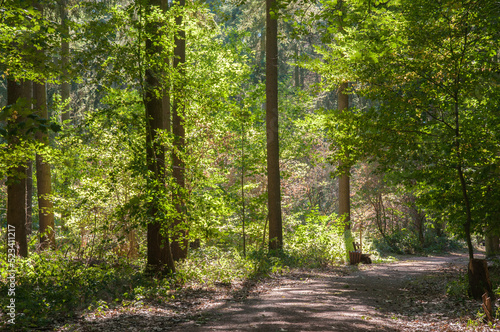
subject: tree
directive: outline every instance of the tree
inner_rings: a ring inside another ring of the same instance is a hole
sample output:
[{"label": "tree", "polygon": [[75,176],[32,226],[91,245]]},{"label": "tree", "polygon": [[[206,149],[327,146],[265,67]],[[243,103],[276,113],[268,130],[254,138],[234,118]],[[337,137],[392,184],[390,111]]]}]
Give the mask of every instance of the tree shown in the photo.
[{"label": "tree", "polygon": [[151,204],[148,211],[150,220],[147,226],[147,263],[150,268],[157,271],[167,268],[165,272],[175,272],[175,266],[173,261],[169,238],[166,229],[164,213],[161,209],[161,200],[165,198],[165,151],[160,142],[160,136],[165,127],[163,94],[164,90],[161,83],[161,65],[155,62],[155,57],[163,51],[158,41],[159,33],[159,23],[154,21],[154,11],[163,7],[161,0],[151,0],[149,3],[146,29],[150,36],[146,41],[146,54],[148,66],[146,70],[144,93],[144,100],[146,115],[146,156],[148,171],[148,185],[151,190]]},{"label": "tree", "polygon": [[[37,189],[39,216],[39,226],[40,242],[42,249],[50,248],[55,249],[55,230],[53,206],[51,194],[51,173],[50,166],[43,156],[37,153],[36,158],[37,184]],[[33,97],[35,100],[35,108],[38,115],[41,119],[48,120],[47,100],[46,87],[44,79],[40,77],[39,82],[33,83]],[[48,144],[48,135],[39,129],[36,133],[36,140],[42,144]],[[43,18],[43,7],[40,1],[33,5],[40,13]],[[37,53],[43,54],[43,48],[40,47]],[[44,59],[43,55],[39,59]]]},{"label": "tree", "polygon": [[[339,180],[339,193],[338,197],[339,201],[339,207],[338,212],[340,216],[345,224],[344,235],[345,244],[347,253],[354,250],[353,241],[354,241],[351,230],[351,213],[350,190],[350,166],[348,161],[343,161],[341,160],[338,167],[340,171]],[[347,93],[348,83],[341,83],[338,89],[338,112],[347,113],[349,109],[349,96]]]},{"label": "tree", "polygon": [[[184,90],[185,78],[186,46],[186,37],[183,25],[183,16],[180,14],[175,17],[176,26],[179,27],[174,40],[174,51],[173,68],[176,75],[173,85],[173,95],[174,97],[172,111],[172,131],[174,139],[172,158],[172,172],[175,183],[175,187],[173,193],[173,202],[175,206],[175,215],[173,225],[173,234],[172,249],[174,260],[186,259],[188,252],[188,225],[186,224],[185,197],[185,164],[184,160],[185,156],[185,95]],[[180,0],[177,5],[179,9],[183,9],[185,5],[185,0]]]},{"label": "tree", "polygon": [[[55,249],[55,230],[53,206],[51,194],[51,174],[50,165],[41,154],[37,153],[36,158],[37,189],[39,216],[39,224],[40,242],[43,249],[50,248]],[[36,111],[41,119],[48,119],[47,103],[46,98],[46,87],[45,83],[36,83],[32,86],[34,91],[33,96],[36,101],[35,106]],[[36,134],[36,139],[42,144],[48,144],[48,136],[40,130]]]},{"label": "tree", "polygon": [[363,143],[359,154],[378,161],[383,169],[407,185],[413,180],[421,189],[418,203],[434,213],[447,216],[449,228],[463,236],[467,242],[470,260],[474,258],[471,234],[484,226],[490,217],[498,213],[490,208],[489,197],[499,197],[493,170],[497,168],[496,156],[499,152],[495,133],[498,129],[498,101],[499,91],[497,74],[500,64],[494,59],[498,49],[495,42],[499,40],[498,15],[494,4],[488,1],[440,2],[420,0],[397,3],[382,3],[367,8],[353,0],[352,9],[358,12],[351,17],[365,17],[357,25],[353,25],[324,51],[326,65],[321,72],[334,81],[347,78],[358,82],[356,92],[373,101],[373,107],[357,111],[352,117],[358,119],[356,131]]},{"label": "tree", "polygon": [[59,5],[61,21],[61,57],[60,63],[62,68],[61,87],[61,101],[66,104],[63,111],[61,115],[61,119],[63,122],[70,119],[69,107],[70,89],[71,88],[69,80],[68,70],[70,51],[69,43],[70,33],[67,4],[67,0],[60,0]]},{"label": "tree", "polygon": [[[21,162],[8,170],[7,193],[8,198],[7,211],[7,223],[8,234],[14,233],[16,248],[7,247],[7,250],[12,249],[16,249],[16,254],[23,257],[27,257],[28,253],[26,229],[26,169],[25,162]],[[24,121],[22,114],[18,107],[22,104],[21,100],[22,92],[22,83],[17,82],[9,79],[7,83],[7,104],[12,109],[10,121],[14,122],[14,125]],[[9,143],[11,147],[15,149],[20,142],[19,137],[12,135]]]},{"label": "tree", "polygon": [[[26,166],[26,233],[28,236],[32,234],[33,210],[33,206],[32,202],[33,194],[33,161],[28,159]],[[22,98],[27,102],[26,108],[30,114],[32,108],[33,88],[33,82],[28,80],[24,80],[22,84]]]},{"label": "tree", "polygon": [[269,248],[272,250],[282,249],[283,243],[281,205],[280,172],[279,162],[278,99],[278,44],[277,27],[278,29],[277,12],[278,9],[276,0],[266,0],[266,122],[267,144],[267,166],[268,188],[269,239]]}]

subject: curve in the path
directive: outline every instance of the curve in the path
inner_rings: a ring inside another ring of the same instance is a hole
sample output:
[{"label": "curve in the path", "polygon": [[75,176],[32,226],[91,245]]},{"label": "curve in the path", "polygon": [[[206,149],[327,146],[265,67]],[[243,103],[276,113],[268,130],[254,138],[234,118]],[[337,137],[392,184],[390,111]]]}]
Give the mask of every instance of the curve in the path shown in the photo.
[{"label": "curve in the path", "polygon": [[209,321],[201,326],[192,321],[177,327],[176,330],[185,332],[204,331],[352,331],[399,331],[396,322],[391,318],[391,314],[398,304],[397,297],[405,295],[400,288],[410,280],[435,273],[446,264],[466,263],[468,258],[463,255],[451,255],[439,257],[417,257],[392,263],[363,266],[346,276],[321,276],[305,280],[286,287],[278,287],[257,298],[250,298],[243,302],[229,302],[211,312]]}]

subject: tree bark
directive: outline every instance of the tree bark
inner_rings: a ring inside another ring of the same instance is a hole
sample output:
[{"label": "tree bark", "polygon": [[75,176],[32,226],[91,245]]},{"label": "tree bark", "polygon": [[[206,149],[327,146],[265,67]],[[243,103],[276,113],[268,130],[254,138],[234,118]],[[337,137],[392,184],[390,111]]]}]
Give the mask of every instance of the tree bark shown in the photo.
[{"label": "tree bark", "polygon": [[[33,191],[33,163],[30,159],[26,165],[26,234],[29,235],[32,233],[32,221],[33,207],[32,203]],[[27,108],[32,109],[33,87],[33,81],[25,80],[22,84],[22,98],[26,100],[28,104],[26,106]]]},{"label": "tree bark", "polygon": [[272,250],[282,249],[283,244],[281,204],[280,183],[279,154],[278,108],[278,48],[277,29],[278,25],[277,18],[277,4],[276,0],[266,0],[266,121],[267,143],[267,161],[268,183],[268,203],[269,225],[269,249]]},{"label": "tree bark", "polygon": [[[23,257],[27,257],[28,253],[27,247],[26,224],[26,165],[16,165],[10,169],[7,181],[7,194],[8,198],[7,205],[7,225],[8,232],[7,237],[9,240],[9,234],[14,230],[14,237],[16,245],[16,254]],[[12,80],[8,80],[7,85],[7,105],[14,105],[22,96],[22,85]],[[9,143],[14,146],[19,143],[19,137],[13,137]],[[16,121],[18,122],[22,121],[22,117],[18,117]],[[9,250],[9,245],[6,249]]]},{"label": "tree bark", "polygon": [[[55,230],[53,208],[53,204],[51,200],[51,173],[50,166],[41,155],[37,154],[36,159],[37,187],[37,193],[39,209],[39,226],[40,242],[42,249],[50,248],[55,249]],[[35,101],[35,107],[36,111],[41,118],[48,119],[47,103],[46,96],[46,87],[45,83],[35,83],[33,86],[33,94]],[[43,144],[48,144],[48,135],[37,130],[36,139]]]},{"label": "tree bark", "polygon": [[27,163],[26,170],[26,235],[32,235],[33,207],[32,201],[33,197],[33,163],[31,160]]},{"label": "tree bark", "polygon": [[[173,223],[172,251],[174,260],[186,259],[188,252],[188,226],[186,220],[185,201],[185,165],[184,161],[185,143],[185,118],[184,93],[183,89],[185,73],[184,74],[185,52],[185,32],[183,26],[183,16],[176,16],[176,23],[178,30],[174,41],[175,45],[173,65],[174,69],[177,73],[177,77],[174,81],[174,97],[172,111],[172,128],[174,139],[174,149],[172,157],[173,171],[172,171],[176,186],[173,192],[173,200],[176,211],[176,216]],[[180,0],[178,4],[182,9],[185,5],[185,0]]]},{"label": "tree bark", "polygon": [[486,256],[489,257],[499,254],[499,236],[494,234],[486,233],[485,236],[485,244]]},{"label": "tree bark", "polygon": [[[153,190],[153,198],[149,211],[150,221],[147,227],[147,259],[148,269],[157,272],[175,272],[175,266],[172,256],[169,239],[166,230],[165,220],[161,216],[159,206],[161,199],[165,197],[165,153],[164,148],[159,142],[159,135],[161,130],[165,129],[163,96],[159,97],[157,91],[163,91],[158,75],[161,71],[155,69],[155,64],[149,63],[146,73],[144,92],[144,99],[146,114],[146,147],[148,174],[148,184]],[[162,49],[151,39],[146,39],[146,56],[150,59],[156,54],[161,53]],[[150,34],[158,36],[158,24],[148,21],[147,28]],[[149,4],[150,13],[155,6],[159,7],[163,4],[161,0],[151,0]]]},{"label": "tree bark", "polygon": [[[339,168],[342,172],[339,178],[339,217],[341,217],[345,223],[344,235],[344,239],[347,253],[354,250],[354,248],[352,244],[354,240],[351,230],[351,222],[350,199],[350,179],[349,172],[350,168],[341,160],[339,163]],[[346,82],[340,85],[338,89],[338,112],[348,112],[349,104],[349,97],[346,91],[348,87],[348,83]]]}]

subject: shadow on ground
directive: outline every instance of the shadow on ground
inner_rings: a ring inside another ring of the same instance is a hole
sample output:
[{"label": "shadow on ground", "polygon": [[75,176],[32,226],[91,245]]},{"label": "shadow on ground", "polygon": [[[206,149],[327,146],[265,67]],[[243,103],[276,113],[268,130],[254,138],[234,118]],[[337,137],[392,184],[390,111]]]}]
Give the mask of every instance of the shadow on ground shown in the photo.
[{"label": "shadow on ground", "polygon": [[132,315],[124,313],[113,318],[106,318],[80,325],[79,331],[181,331],[186,332],[209,331],[384,331],[402,331],[400,316],[405,314],[409,321],[415,317],[409,317],[408,312],[417,315],[435,315],[438,320],[449,314],[450,309],[440,303],[428,310],[426,304],[429,298],[440,300],[444,297],[443,290],[435,288],[433,294],[425,294],[425,301],[412,288],[412,284],[420,285],[428,280],[443,280],[449,277],[456,277],[456,266],[467,266],[467,257],[461,254],[436,257],[414,257],[393,263],[354,267],[347,275],[325,272],[295,274],[284,282],[262,294],[255,296],[251,291],[246,298],[246,292],[253,286],[244,287],[230,298],[219,301],[216,306],[202,310],[189,309],[169,312],[161,311],[155,312],[155,308],[145,309]]}]

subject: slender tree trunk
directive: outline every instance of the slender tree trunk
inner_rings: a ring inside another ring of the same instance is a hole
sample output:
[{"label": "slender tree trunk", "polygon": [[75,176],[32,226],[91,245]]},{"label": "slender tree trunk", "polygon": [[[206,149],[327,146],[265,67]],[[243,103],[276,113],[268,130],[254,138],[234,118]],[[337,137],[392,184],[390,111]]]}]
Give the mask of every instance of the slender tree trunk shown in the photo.
[{"label": "slender tree trunk", "polygon": [[[146,112],[146,147],[148,174],[148,184],[153,190],[154,195],[153,200],[149,209],[150,221],[147,227],[147,259],[148,269],[154,271],[175,272],[175,265],[173,260],[168,236],[166,233],[165,220],[160,217],[159,208],[160,200],[165,198],[165,153],[164,148],[159,142],[159,135],[161,130],[165,129],[164,110],[164,97],[158,97],[157,91],[163,91],[159,78],[160,70],[155,70],[155,65],[149,62],[146,71],[144,94],[144,100]],[[154,40],[148,39],[146,42],[146,56],[150,61],[153,56],[162,52],[161,48],[155,44]],[[158,24],[151,22],[147,22],[147,31],[152,35],[158,35]],[[162,6],[162,0],[151,0],[149,4],[149,14],[155,6]]]},{"label": "slender tree trunk", "polygon": [[[26,165],[26,234],[29,235],[32,233],[32,220],[33,208],[32,204],[33,190],[33,163],[30,159]],[[25,106],[30,109],[32,108],[33,88],[33,81],[25,80],[22,84],[22,98],[26,100],[29,103]]]},{"label": "slender tree trunk", "polygon": [[[346,166],[341,160],[339,166],[342,172],[339,178],[339,216],[345,221],[344,238],[346,250],[346,255],[349,255],[349,251],[355,250],[353,244],[354,240],[351,230],[351,222],[350,199],[350,178],[349,174],[350,168]],[[348,82],[341,84],[338,89],[338,112],[348,112],[349,104],[349,97],[346,91],[348,87]]]},{"label": "slender tree trunk", "polygon": [[[52,248],[55,249],[55,230],[53,208],[53,204],[51,200],[51,174],[50,165],[45,161],[43,156],[36,154],[36,161],[37,183],[37,193],[39,209],[39,225],[40,241],[42,249]],[[35,109],[39,116],[44,119],[48,119],[48,115],[46,95],[46,87],[45,83],[35,83],[33,86],[33,93],[36,105]],[[36,139],[43,144],[48,144],[48,135],[38,131],[36,134]]]},{"label": "slender tree trunk", "polygon": [[[185,129],[184,125],[185,119],[184,93],[183,88],[185,74],[184,70],[185,56],[185,32],[183,26],[183,16],[176,16],[176,23],[179,28],[174,41],[175,45],[173,66],[177,73],[177,77],[174,81],[174,96],[172,112],[172,129],[174,137],[173,168],[173,176],[175,180],[176,187],[173,193],[173,200],[176,210],[176,215],[173,226],[174,230],[172,244],[172,251],[174,260],[186,259],[188,252],[188,226],[186,222],[186,215],[184,199],[185,195],[185,165],[184,161],[185,143]],[[185,5],[185,0],[180,0],[178,4],[182,9]]]},{"label": "slender tree trunk", "polygon": [[416,203],[416,198],[414,194],[409,192],[408,196],[408,200],[409,206],[408,205],[409,210],[413,223],[414,226],[417,232],[420,245],[424,245],[425,240],[424,235],[425,214],[422,213],[419,209]]},{"label": "slender tree trunk", "polygon": [[33,207],[32,201],[33,197],[33,163],[31,160],[27,163],[26,172],[26,235],[32,235]]},{"label": "slender tree trunk", "polygon": [[268,202],[269,224],[269,249],[273,250],[282,249],[283,243],[281,205],[280,182],[279,155],[278,107],[278,66],[277,13],[277,5],[276,0],[266,0],[266,120],[267,142],[267,161],[268,183]]},{"label": "slender tree trunk", "polygon": [[246,134],[244,126],[244,121],[242,117],[242,123],[241,127],[242,131],[241,144],[241,189],[242,211],[242,228],[243,250],[243,254],[245,259],[246,257],[246,242],[245,221],[245,197],[244,192],[245,170],[245,158],[244,152],[245,134]]},{"label": "slender tree trunk", "polygon": [[[28,256],[26,229],[26,165],[18,165],[9,169],[9,174],[7,180],[7,194],[8,198],[7,205],[7,240],[11,239],[10,235],[14,232],[14,237],[16,248],[7,247],[7,251],[10,249],[15,249],[17,255],[24,257]],[[22,86],[17,82],[8,79],[7,86],[7,105],[14,105],[22,95]],[[19,139],[16,137],[10,140],[10,144],[15,147],[19,143]],[[18,117],[17,122],[23,121],[21,117]]]},{"label": "slender tree trunk", "polygon": [[[345,221],[344,238],[347,258],[350,251],[355,250],[353,245],[354,239],[351,232],[350,194],[350,181],[349,174],[350,168],[341,161],[340,161],[338,166],[341,170],[341,174],[339,178],[339,216]],[[348,112],[349,104],[349,97],[346,90],[348,89],[348,82],[342,82],[338,89],[338,112]],[[343,23],[343,16],[340,16],[339,30],[342,34],[344,32]],[[343,1],[339,0],[337,4],[339,10],[344,12]]]},{"label": "slender tree trunk", "polygon": [[[300,68],[297,64],[294,68],[294,84],[296,88],[300,88],[301,87],[300,74]],[[297,43],[294,43],[293,49],[294,49],[295,56],[298,62],[299,56],[299,52],[298,48]]]},{"label": "slender tree trunk", "polygon": [[[70,97],[70,85],[68,71],[69,57],[70,53],[69,44],[69,32],[67,2],[67,0],[61,0],[60,3],[61,27],[63,32],[61,42],[61,61],[62,73],[61,96],[62,102],[67,102]],[[61,119],[63,122],[70,119],[69,105],[66,105],[61,115]]]},{"label": "slender tree trunk", "polygon": [[[471,229],[472,219],[471,206],[465,178],[464,172],[461,164],[457,168],[457,172],[459,179],[461,187],[462,194],[464,201],[466,212],[466,221],[464,225],[464,228],[470,261],[474,259],[473,248],[471,237]],[[461,155],[460,136],[459,107],[459,91],[456,91],[454,97],[455,103],[454,107],[455,123],[455,147],[457,152],[457,156],[461,163]],[[459,80],[459,76],[457,79],[457,87]]]}]

